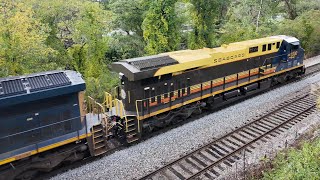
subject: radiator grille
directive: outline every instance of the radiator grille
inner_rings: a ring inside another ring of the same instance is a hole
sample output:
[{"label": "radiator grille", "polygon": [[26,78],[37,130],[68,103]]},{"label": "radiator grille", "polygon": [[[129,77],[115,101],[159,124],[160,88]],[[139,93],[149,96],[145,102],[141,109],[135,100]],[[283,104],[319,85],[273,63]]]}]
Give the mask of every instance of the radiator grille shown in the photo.
[{"label": "radiator grille", "polygon": [[0,96],[6,95],[10,95],[21,94],[26,93],[26,91],[23,84],[21,79],[16,79],[18,80],[14,80],[4,81],[0,83]]},{"label": "radiator grille", "polygon": [[71,82],[67,76],[63,73],[59,73],[45,75],[42,75],[28,78],[29,83],[31,88],[30,91],[36,91],[44,89],[48,89],[54,87],[55,87],[72,84],[71,83]]},{"label": "radiator grille", "polygon": [[130,64],[134,66],[138,69],[141,70],[146,70],[161,67],[171,65],[178,64],[178,61],[175,60],[168,56],[160,56],[162,57],[157,57],[149,58],[145,57],[145,58],[139,60],[129,61],[129,65]]}]

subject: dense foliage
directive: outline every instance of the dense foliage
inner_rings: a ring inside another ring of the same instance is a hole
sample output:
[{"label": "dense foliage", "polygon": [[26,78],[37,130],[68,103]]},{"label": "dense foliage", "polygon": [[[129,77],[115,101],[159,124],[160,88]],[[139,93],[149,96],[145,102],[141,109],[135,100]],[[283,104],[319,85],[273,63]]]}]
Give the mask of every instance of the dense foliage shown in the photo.
[{"label": "dense foliage", "polygon": [[318,179],[320,176],[320,138],[316,142],[312,143],[305,143],[300,150],[295,150],[293,149],[286,153],[279,154],[274,163],[274,168],[269,172],[264,173],[264,179]]},{"label": "dense foliage", "polygon": [[175,13],[175,4],[177,0],[154,0],[150,2],[150,6],[146,13],[145,18],[142,25],[143,29],[143,35],[146,42],[146,52],[149,54],[159,54],[157,53],[172,51],[177,50],[178,45],[180,40],[179,35],[179,31],[177,23],[177,17]]},{"label": "dense foliage", "polygon": [[0,5],[0,77],[57,69],[69,69],[79,71],[87,81],[87,94],[102,99],[103,92],[111,89],[118,83],[117,75],[110,70],[109,63],[119,60],[188,48],[193,49],[218,46],[232,42],[278,34],[293,35],[300,39],[308,57],[319,54],[320,44],[320,0],[305,1],[301,0],[237,0],[233,1],[225,0],[129,0],[62,0],[50,1],[30,0],[26,1],[20,0],[13,1],[9,0],[1,0]]}]

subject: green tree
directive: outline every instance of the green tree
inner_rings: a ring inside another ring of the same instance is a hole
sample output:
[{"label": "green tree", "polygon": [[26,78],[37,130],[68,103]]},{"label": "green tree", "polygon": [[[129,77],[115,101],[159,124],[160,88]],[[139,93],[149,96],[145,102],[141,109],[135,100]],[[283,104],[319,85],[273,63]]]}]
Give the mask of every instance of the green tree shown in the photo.
[{"label": "green tree", "polygon": [[[104,92],[111,88],[115,85],[110,78],[115,78],[115,76],[111,76],[108,67],[109,61],[106,59],[105,54],[109,49],[108,45],[109,35],[111,28],[112,15],[110,11],[104,9],[103,4],[86,0],[64,0],[48,1],[30,0],[30,4],[35,10],[38,18],[44,23],[48,24],[51,29],[50,34],[46,40],[46,43],[60,54],[56,60],[62,68],[66,68],[78,71],[82,73],[87,81],[88,93],[92,93],[91,96],[102,98]],[[97,85],[100,80],[99,88],[92,88]],[[110,83],[101,83],[109,80]]]},{"label": "green tree", "polygon": [[145,54],[144,50],[145,46],[143,35],[142,25],[144,18],[145,11],[147,10],[148,6],[145,0],[133,0],[129,1],[125,0],[114,0],[109,2],[108,9],[113,13],[112,26],[113,30],[110,37],[109,46],[106,56],[109,60],[114,61],[141,56]]},{"label": "green tree", "polygon": [[179,29],[177,17],[175,11],[175,4],[178,0],[155,0],[150,2],[150,6],[148,12],[147,10],[146,15],[142,25],[144,31],[143,33],[146,44],[147,44],[145,49],[148,54],[157,54],[163,52],[172,51],[177,50],[180,42]]},{"label": "green tree", "polygon": [[224,19],[224,15],[225,7],[228,2],[229,1],[215,0],[191,0],[189,1],[193,6],[192,10],[193,24],[193,30],[191,34],[190,35],[189,44],[189,48],[194,49],[196,49],[206,47],[212,47],[214,44],[214,40],[217,29],[217,24],[221,23],[221,20]]},{"label": "green tree", "polygon": [[109,47],[106,53],[106,57],[109,61],[114,62],[125,59],[128,59],[136,57],[140,57],[144,55],[145,54],[144,47],[145,49],[145,44],[143,38],[140,37],[135,35],[126,35],[114,33],[110,38],[108,42]]},{"label": "green tree", "polygon": [[112,16],[110,12],[106,11],[101,8],[101,4],[89,2],[88,1],[83,3],[83,9],[79,10],[78,18],[73,22],[71,39],[72,37],[73,44],[68,50],[69,55],[73,58],[73,67],[77,70],[81,72],[85,76],[87,83],[87,94],[97,99],[102,100],[105,91],[109,91],[118,84],[118,78],[111,73],[108,68],[109,61],[106,60],[105,55],[108,49],[108,41],[109,39],[108,34],[110,31],[109,27],[111,22]]},{"label": "green tree", "polygon": [[228,43],[251,39],[263,37],[273,35],[278,27],[277,26],[278,19],[282,19],[278,15],[278,8],[279,2],[274,1],[270,0],[258,0],[260,1],[252,0],[246,0],[242,1],[234,1],[230,3],[229,9],[227,15],[227,21],[223,27],[219,29],[221,34],[217,44]]},{"label": "green tree", "polygon": [[111,13],[103,9],[103,6],[99,3],[86,0],[68,0],[46,1],[32,0],[31,4],[36,11],[39,19],[41,19],[43,23],[47,23],[51,27],[50,35],[47,39],[47,44],[59,52],[59,59],[55,61],[60,61],[60,65],[68,68],[77,70],[84,74],[86,73],[86,64],[91,62],[94,63],[100,62],[104,60],[105,54],[104,54],[107,49],[107,33],[110,31]]},{"label": "green tree", "polygon": [[63,68],[73,69],[72,64],[72,60],[68,55],[67,49],[74,44],[72,37],[74,21],[76,21],[78,17],[78,13],[80,12],[80,8],[83,4],[80,3],[80,1],[72,0],[63,1],[65,0],[48,1],[30,0],[26,2],[28,2],[29,6],[32,6],[35,12],[35,18],[40,20],[44,24],[48,25],[50,29],[49,35],[46,40],[46,44],[57,52],[57,55],[53,61],[57,63]]},{"label": "green tree", "polygon": [[292,20],[286,20],[282,21],[279,25],[279,30],[276,32],[279,34],[284,34],[293,36],[298,38],[301,42],[303,48],[305,49],[307,58],[308,57],[318,55],[320,51],[320,21],[319,23],[320,11],[318,10],[312,10],[304,13],[297,17],[296,19]]},{"label": "green tree", "polygon": [[120,29],[130,36],[130,35],[135,34],[138,36],[143,37],[143,33],[142,26],[141,28],[144,18],[144,14],[146,10],[147,6],[145,4],[145,0],[133,0],[129,1],[125,0],[114,0],[110,3],[109,7],[112,12],[114,15],[112,23],[114,29]]},{"label": "green tree", "polygon": [[47,37],[49,36],[49,27],[39,21],[40,20],[34,18],[35,14],[32,8],[28,6],[24,3],[19,1],[13,1],[5,0],[0,3],[0,62],[1,66],[0,73],[1,76],[15,75],[34,72],[41,69],[45,70],[53,68],[56,68],[56,63],[48,63],[48,57],[55,57],[55,51],[51,48],[47,46],[45,42]]},{"label": "green tree", "polygon": [[101,8],[99,3],[83,2],[83,9],[79,12],[78,19],[74,21],[73,26],[73,31],[71,36],[74,43],[68,50],[72,57],[78,57],[74,61],[74,66],[77,70],[81,72],[87,76],[92,76],[97,77],[99,73],[98,71],[85,71],[86,66],[88,63],[98,65],[104,63],[105,57],[105,52],[108,50],[107,43],[108,38],[106,34],[110,31],[108,26],[111,20],[111,14]]},{"label": "green tree", "polygon": [[301,14],[311,10],[320,10],[320,4],[319,0],[310,0],[306,1],[300,0],[297,3],[296,8],[298,16],[301,15]]},{"label": "green tree", "polygon": [[287,15],[289,19],[293,20],[298,16],[296,7],[297,3],[300,0],[282,0],[282,1],[284,4],[285,10],[286,8]]}]

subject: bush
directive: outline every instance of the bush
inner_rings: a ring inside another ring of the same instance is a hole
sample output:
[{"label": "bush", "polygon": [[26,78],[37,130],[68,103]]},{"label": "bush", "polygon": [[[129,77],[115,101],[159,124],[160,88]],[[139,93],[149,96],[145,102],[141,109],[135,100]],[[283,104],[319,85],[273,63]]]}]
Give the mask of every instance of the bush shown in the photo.
[{"label": "bush", "polygon": [[293,149],[288,152],[288,154],[279,154],[274,163],[274,167],[271,172],[264,173],[264,179],[318,179],[320,176],[320,138],[316,142],[312,143],[305,143],[300,150],[295,150]]}]

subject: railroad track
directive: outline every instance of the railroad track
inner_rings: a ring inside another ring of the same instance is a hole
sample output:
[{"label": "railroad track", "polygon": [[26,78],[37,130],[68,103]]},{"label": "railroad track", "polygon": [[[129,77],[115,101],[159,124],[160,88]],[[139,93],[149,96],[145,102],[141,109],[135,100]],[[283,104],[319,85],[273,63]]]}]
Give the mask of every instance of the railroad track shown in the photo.
[{"label": "railroad track", "polygon": [[307,76],[311,75],[317,72],[319,72],[320,67],[320,63],[316,64],[315,64],[306,68],[306,72],[304,76],[304,77]]},{"label": "railroad track", "polygon": [[265,142],[269,139],[278,135],[287,130],[316,110],[316,105],[315,96],[311,94],[303,94],[305,95],[300,95],[282,103],[260,116],[252,122],[248,123],[200,148],[188,154],[141,178],[141,180],[176,179],[214,179],[220,176],[224,169],[232,166],[233,163],[241,157],[241,153],[245,151],[250,153],[252,149],[255,149],[255,145],[261,142]]}]

